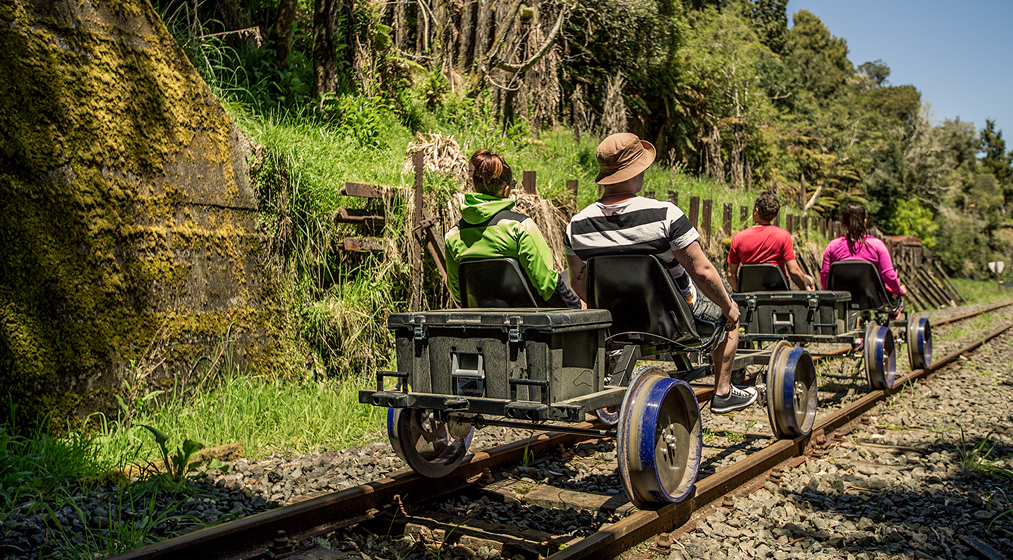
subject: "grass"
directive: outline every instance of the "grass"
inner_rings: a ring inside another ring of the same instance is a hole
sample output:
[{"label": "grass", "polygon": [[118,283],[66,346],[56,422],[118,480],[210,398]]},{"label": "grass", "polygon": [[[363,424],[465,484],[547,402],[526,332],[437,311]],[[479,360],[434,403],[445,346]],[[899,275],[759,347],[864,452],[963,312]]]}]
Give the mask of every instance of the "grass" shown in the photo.
[{"label": "grass", "polygon": [[985,281],[960,278],[953,278],[952,281],[957,290],[969,301],[975,303],[992,303],[1004,300],[1013,299],[1013,281],[1007,282],[1005,288],[999,288],[994,280],[989,280]]},{"label": "grass", "polygon": [[131,426],[116,426],[100,433],[93,439],[105,460],[121,454],[124,449],[137,448],[139,460],[160,459],[160,450],[154,439],[142,425],[154,426],[169,437],[167,447],[172,450],[189,438],[208,447],[236,443],[241,444],[247,457],[255,459],[274,454],[289,454],[315,452],[325,448],[337,449],[364,444],[377,438],[385,417],[385,410],[357,403],[357,391],[362,387],[355,376],[345,381],[283,380],[236,374],[209,391],[196,391],[191,395],[176,395],[154,411],[137,415]]},{"label": "grass", "polygon": [[995,448],[989,440],[990,433],[973,445],[968,445],[962,430],[960,446],[960,463],[963,470],[976,474],[1009,480],[1013,478],[1013,470],[1001,465],[1011,457],[990,458]]},{"label": "grass", "polygon": [[116,465],[117,457],[99,452],[92,440],[75,433],[63,438],[56,438],[40,431],[32,431],[22,435],[9,425],[0,427],[0,520],[4,517],[3,513],[26,498],[64,494],[100,478],[107,471]]}]

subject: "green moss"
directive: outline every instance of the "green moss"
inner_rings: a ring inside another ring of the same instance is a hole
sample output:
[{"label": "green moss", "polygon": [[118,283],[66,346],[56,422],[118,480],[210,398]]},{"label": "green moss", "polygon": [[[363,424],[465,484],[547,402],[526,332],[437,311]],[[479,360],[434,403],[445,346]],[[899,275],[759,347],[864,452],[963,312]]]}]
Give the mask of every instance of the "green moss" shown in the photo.
[{"label": "green moss", "polygon": [[273,363],[281,333],[276,305],[263,306],[257,270],[250,270],[259,250],[254,232],[243,226],[242,209],[229,208],[241,192],[233,179],[231,121],[186,60],[146,2],[123,0],[95,5],[103,12],[92,21],[75,2],[46,8],[22,2],[0,6],[0,47],[6,54],[0,60],[0,230],[0,380],[27,411],[39,406],[57,416],[98,407],[115,392],[124,363],[141,359],[159,328],[166,324],[165,338],[172,347],[169,374],[187,370],[185,363],[210,350],[229,326],[252,342],[240,350],[255,365]]}]

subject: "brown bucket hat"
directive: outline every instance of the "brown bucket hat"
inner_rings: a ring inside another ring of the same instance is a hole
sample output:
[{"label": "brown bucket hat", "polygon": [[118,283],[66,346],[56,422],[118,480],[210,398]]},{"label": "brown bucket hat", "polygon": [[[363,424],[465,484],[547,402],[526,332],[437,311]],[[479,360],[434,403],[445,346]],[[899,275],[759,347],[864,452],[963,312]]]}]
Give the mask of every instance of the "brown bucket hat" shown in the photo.
[{"label": "brown bucket hat", "polygon": [[634,133],[618,133],[610,136],[601,142],[597,149],[596,154],[600,170],[595,182],[602,185],[608,185],[622,182],[635,176],[649,167],[656,158],[656,149],[650,142],[640,140]]}]

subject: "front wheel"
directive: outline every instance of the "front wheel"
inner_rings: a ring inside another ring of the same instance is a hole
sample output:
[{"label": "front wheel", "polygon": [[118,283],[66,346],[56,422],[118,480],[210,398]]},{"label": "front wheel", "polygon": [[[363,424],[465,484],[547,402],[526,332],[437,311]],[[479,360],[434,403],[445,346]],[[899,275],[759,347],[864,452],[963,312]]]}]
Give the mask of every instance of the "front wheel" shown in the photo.
[{"label": "front wheel", "polygon": [[691,494],[698,473],[702,450],[702,429],[698,402],[692,388],[685,381],[669,378],[661,368],[649,367],[642,370],[630,385],[622,405],[617,443],[619,469],[624,488],[631,502],[640,509],[655,505],[682,501]]},{"label": "front wheel", "polygon": [[777,438],[789,438],[809,434],[814,424],[818,401],[817,377],[814,363],[808,352],[802,348],[796,348],[788,341],[780,341],[772,351],[768,368],[767,393],[768,414],[772,430]]}]

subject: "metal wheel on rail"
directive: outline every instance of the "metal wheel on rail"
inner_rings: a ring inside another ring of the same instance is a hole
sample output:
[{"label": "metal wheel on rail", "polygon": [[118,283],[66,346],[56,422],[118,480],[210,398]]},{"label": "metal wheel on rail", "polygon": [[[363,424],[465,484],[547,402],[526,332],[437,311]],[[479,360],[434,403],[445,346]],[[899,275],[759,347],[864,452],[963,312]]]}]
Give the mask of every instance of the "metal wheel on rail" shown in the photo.
[{"label": "metal wheel on rail", "polygon": [[595,411],[595,414],[599,421],[603,423],[605,426],[612,427],[618,424],[620,413],[620,408],[616,406],[612,406],[608,407],[600,408]]},{"label": "metal wheel on rail", "polygon": [[818,400],[818,391],[815,365],[809,353],[804,348],[797,348],[787,341],[780,341],[773,348],[769,362],[767,378],[767,396],[768,412],[771,428],[777,438],[790,438],[810,433],[814,424]]},{"label": "metal wheel on rail", "polygon": [[[417,473],[428,478],[440,478],[449,474],[459,465],[466,455],[474,434],[474,426],[463,422],[442,419],[437,411],[410,408],[387,414],[389,419],[393,416],[394,433],[392,437],[392,445],[405,462]],[[396,445],[393,438],[397,439]]]},{"label": "metal wheel on rail", "polygon": [[621,408],[617,442],[617,455],[621,480],[628,497],[635,506],[642,509],[654,505],[681,501],[691,494],[699,470],[702,448],[702,428],[698,401],[690,385],[684,381],[670,378],[660,367],[648,366],[640,370],[629,385]]},{"label": "metal wheel on rail", "polygon": [[908,353],[910,366],[912,370],[928,368],[931,364],[932,356],[932,342],[931,327],[927,318],[923,317],[915,317],[911,316],[908,321],[906,331],[906,336],[908,347]]},{"label": "metal wheel on rail", "polygon": [[879,390],[889,389],[893,386],[896,370],[896,352],[894,336],[888,327],[878,325],[875,321],[871,321],[866,330],[863,354],[867,376],[872,389]]},{"label": "metal wheel on rail", "polygon": [[[387,435],[393,449],[398,457],[407,462],[403,453],[397,433],[397,428],[398,418],[402,409],[400,408],[388,408],[387,413]],[[401,383],[400,381],[396,384],[395,389],[401,389]]]}]

